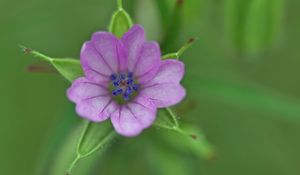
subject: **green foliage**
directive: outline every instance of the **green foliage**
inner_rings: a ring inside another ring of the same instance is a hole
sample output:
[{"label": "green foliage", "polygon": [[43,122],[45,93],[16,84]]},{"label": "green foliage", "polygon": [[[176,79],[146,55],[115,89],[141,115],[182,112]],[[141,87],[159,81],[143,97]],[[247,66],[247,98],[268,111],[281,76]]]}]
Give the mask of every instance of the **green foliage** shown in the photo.
[{"label": "green foliage", "polygon": [[117,135],[109,120],[105,122],[97,123],[90,122],[86,122],[81,136],[78,142],[76,152],[76,157],[70,165],[69,169],[67,171],[69,174],[75,166],[78,161],[83,158],[91,155],[97,152],[99,153],[100,149],[102,152],[106,146],[112,142],[113,138],[115,138]]},{"label": "green foliage", "polygon": [[[254,84],[244,82],[240,80],[238,82],[230,80],[227,81],[210,77],[194,77],[190,76],[190,78],[196,79],[199,81],[195,82],[190,81],[186,85],[190,87],[191,94],[197,97],[204,96],[207,98],[219,101],[236,106],[238,106],[244,109],[255,110],[271,113],[285,121],[296,122],[300,122],[300,103],[286,96],[281,95],[270,89],[258,86]],[[201,90],[202,93],[193,93]],[[197,89],[194,88],[197,87]]]},{"label": "green foliage", "polygon": [[[181,27],[182,12],[182,8],[184,1],[180,0],[177,0],[175,4],[175,6],[172,12],[171,13],[168,21],[166,21],[167,17],[164,17],[162,21],[163,23],[163,32],[164,30],[161,46],[161,48],[163,52],[170,52],[171,49],[175,47],[174,44],[179,34]],[[163,10],[163,7],[158,9],[162,10],[159,12],[162,14],[166,13],[167,15],[167,12]],[[158,6],[162,6],[161,5],[165,6],[166,5],[166,1],[163,5],[162,1],[161,3],[158,3]],[[160,16],[164,16],[166,15],[162,15]],[[162,0],[164,1],[166,0]]]},{"label": "green foliage", "polygon": [[87,122],[84,130],[80,139],[77,150],[77,154],[82,157],[85,157],[93,153],[100,148],[104,147],[104,145],[112,139],[116,134],[109,120],[105,122],[97,123]]},{"label": "green foliage", "polygon": [[123,9],[122,4],[122,0],[119,0],[118,3],[118,9],[113,15],[110,23],[109,30],[109,31],[115,35],[119,38],[121,38],[123,35],[125,33],[130,29],[133,24],[131,19],[128,13]]},{"label": "green foliage", "polygon": [[172,111],[171,109],[167,108],[159,111],[158,116],[156,120],[154,125],[158,127],[159,128],[167,130],[172,132],[161,132],[160,135],[162,138],[163,142],[164,142],[172,147],[182,151],[185,152],[190,152],[199,157],[200,158],[209,159],[213,158],[214,154],[214,150],[210,144],[209,144],[204,135],[200,130],[195,127],[191,125],[186,124],[182,126],[180,126],[176,116],[175,115]]},{"label": "green foliage", "polygon": [[240,54],[249,54],[251,55],[259,53],[272,45],[276,38],[278,38],[278,32],[283,12],[283,0],[251,0],[247,1],[233,0],[225,0],[225,20],[226,28],[228,35],[233,43],[235,47]]}]

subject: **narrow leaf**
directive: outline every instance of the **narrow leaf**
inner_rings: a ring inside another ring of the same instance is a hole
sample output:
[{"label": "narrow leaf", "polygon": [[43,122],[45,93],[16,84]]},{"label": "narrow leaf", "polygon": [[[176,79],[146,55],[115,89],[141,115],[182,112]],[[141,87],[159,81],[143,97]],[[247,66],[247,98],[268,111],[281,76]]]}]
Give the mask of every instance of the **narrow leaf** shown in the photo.
[{"label": "narrow leaf", "polygon": [[[184,1],[182,0],[177,0],[173,11],[171,15],[170,19],[166,26],[163,30],[164,30],[164,34],[161,45],[161,48],[163,52],[167,52],[173,48],[174,47],[174,43],[176,43],[176,40],[180,31],[182,15],[182,7],[184,3]],[[163,11],[162,13],[164,13]]]},{"label": "narrow leaf", "polygon": [[[258,110],[262,112],[266,112],[273,115],[271,116],[280,118],[286,121],[296,122],[300,122],[300,102],[296,100],[285,95],[279,93],[271,89],[265,87],[259,86],[253,83],[245,82],[241,80],[222,80],[217,78],[209,77],[188,76],[192,79],[198,81],[185,81],[186,86],[189,87],[189,92],[196,98],[203,98],[203,97],[223,102],[230,105],[234,105],[245,109]],[[195,92],[202,92],[200,93],[193,93]]]},{"label": "narrow leaf", "polygon": [[147,144],[146,151],[147,161],[147,165],[148,163],[150,167],[149,169],[150,173],[148,174],[165,175],[189,175],[192,173],[188,173],[191,167],[187,164],[190,163],[180,154],[178,154],[178,151],[174,149],[175,150],[170,150],[168,145],[163,145],[163,141],[162,144],[152,143],[154,144]]}]

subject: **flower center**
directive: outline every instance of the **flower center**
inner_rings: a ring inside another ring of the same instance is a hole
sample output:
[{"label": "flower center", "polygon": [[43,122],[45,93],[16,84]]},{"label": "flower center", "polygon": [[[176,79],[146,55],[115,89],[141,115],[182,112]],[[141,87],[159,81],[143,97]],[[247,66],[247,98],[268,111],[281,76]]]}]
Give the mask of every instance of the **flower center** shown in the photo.
[{"label": "flower center", "polygon": [[110,78],[112,85],[112,89],[111,94],[115,97],[122,97],[120,98],[126,101],[130,100],[134,94],[134,93],[138,91],[139,87],[135,80],[134,79],[132,71],[127,73],[112,74],[110,77]]}]

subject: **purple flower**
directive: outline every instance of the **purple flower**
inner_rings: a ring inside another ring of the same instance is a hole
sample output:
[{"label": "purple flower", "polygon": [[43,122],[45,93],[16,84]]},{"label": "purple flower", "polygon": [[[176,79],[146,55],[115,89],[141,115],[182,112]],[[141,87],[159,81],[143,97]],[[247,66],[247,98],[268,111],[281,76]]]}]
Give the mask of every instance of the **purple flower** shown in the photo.
[{"label": "purple flower", "polygon": [[116,38],[113,34],[106,32],[98,32],[94,33],[91,40],[84,43],[81,52],[81,64],[85,73],[85,77],[78,78],[67,91],[67,95],[70,100],[76,103],[76,112],[82,117],[95,122],[100,122],[110,118],[115,129],[120,134],[126,136],[136,136],[144,129],[150,127],[156,118],[157,108],[165,108],[179,103],[185,96],[185,89],[179,84],[184,74],[184,64],[176,60],[161,60],[161,54],[159,46],[156,42],[146,42],[144,29],[140,25],[135,25],[120,39]]}]

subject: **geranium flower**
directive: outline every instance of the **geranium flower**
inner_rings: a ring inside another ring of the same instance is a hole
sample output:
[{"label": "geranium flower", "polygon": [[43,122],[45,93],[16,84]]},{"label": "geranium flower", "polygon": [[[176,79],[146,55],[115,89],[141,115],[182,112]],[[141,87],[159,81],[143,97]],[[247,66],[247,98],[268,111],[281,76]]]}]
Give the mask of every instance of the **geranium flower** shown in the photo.
[{"label": "geranium flower", "polygon": [[144,29],[140,25],[135,25],[120,39],[108,32],[98,32],[94,33],[90,41],[85,42],[82,48],[80,58],[81,64],[85,74],[85,77],[78,78],[67,91],[67,95],[70,100],[76,103],[76,112],[82,117],[94,122],[100,122],[110,118],[115,130],[120,134],[124,136],[135,136],[141,133],[143,129],[150,127],[156,118],[157,108],[165,108],[179,103],[185,96],[185,89],[179,84],[184,74],[184,64],[177,60],[161,60],[161,54],[159,45],[155,42],[146,42]]}]

